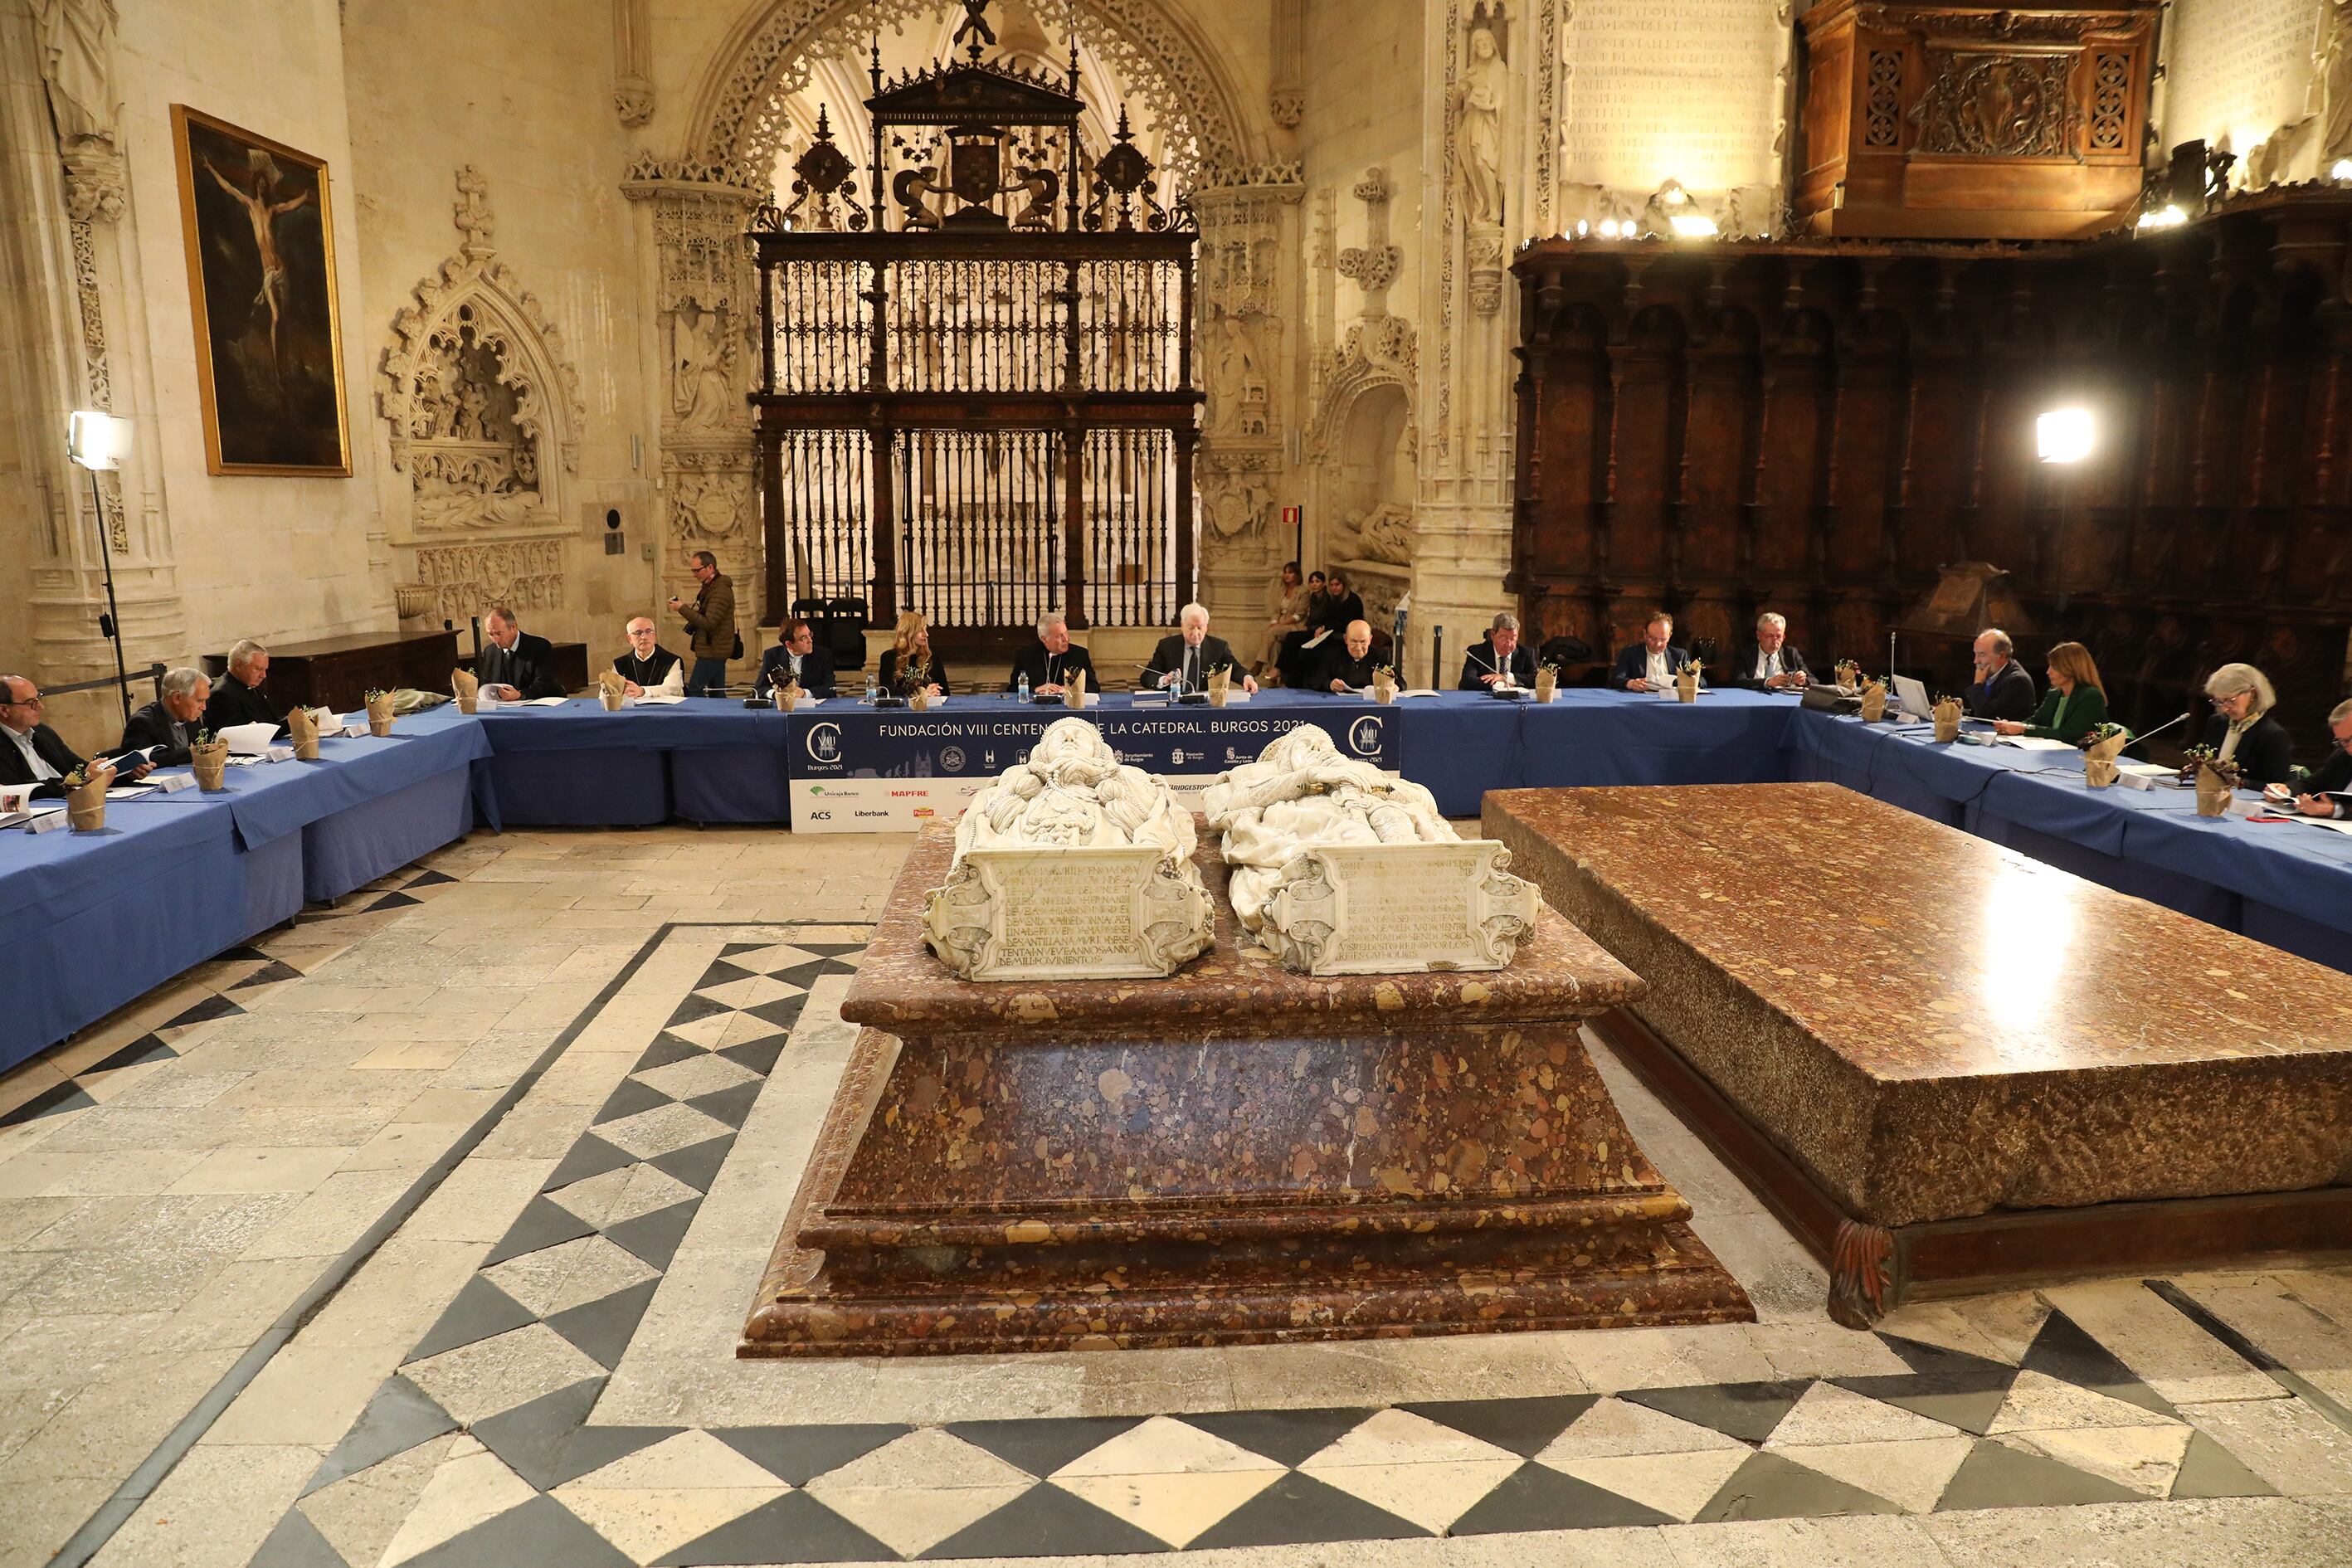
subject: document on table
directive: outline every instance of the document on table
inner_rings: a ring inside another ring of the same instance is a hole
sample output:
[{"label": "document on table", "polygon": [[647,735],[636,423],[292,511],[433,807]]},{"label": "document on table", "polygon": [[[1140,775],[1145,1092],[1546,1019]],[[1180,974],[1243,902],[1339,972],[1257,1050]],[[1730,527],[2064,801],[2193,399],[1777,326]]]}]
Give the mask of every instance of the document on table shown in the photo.
[{"label": "document on table", "polygon": [[2297,814],[2295,819],[2310,826],[2327,829],[2339,833],[2352,835],[2352,820],[2346,820],[2307,816]]},{"label": "document on table", "polygon": [[2077,750],[2072,743],[2051,738],[2026,736],[2011,736],[1999,738],[1992,743],[2030,751],[2051,752],[2064,752]]},{"label": "document on table", "polygon": [[559,707],[572,700],[566,697],[547,697],[543,698],[525,700],[515,705],[537,707]]},{"label": "document on table", "polygon": [[639,706],[664,706],[682,703],[686,700],[682,694],[646,692],[632,700]]},{"label": "document on table", "polygon": [[110,800],[126,800],[138,798],[154,792],[154,786],[142,784],[110,786],[106,792],[107,798]]}]

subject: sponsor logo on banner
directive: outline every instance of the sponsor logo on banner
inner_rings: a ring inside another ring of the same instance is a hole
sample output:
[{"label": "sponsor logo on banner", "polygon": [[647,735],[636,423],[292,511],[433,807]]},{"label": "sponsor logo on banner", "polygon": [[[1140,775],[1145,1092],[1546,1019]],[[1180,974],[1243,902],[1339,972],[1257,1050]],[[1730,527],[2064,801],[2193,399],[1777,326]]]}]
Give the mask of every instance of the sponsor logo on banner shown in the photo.
[{"label": "sponsor logo on banner", "polygon": [[939,762],[942,771],[952,773],[961,773],[965,769],[966,756],[961,748],[951,745],[943,748],[939,754]]},{"label": "sponsor logo on banner", "polygon": [[1359,718],[1350,725],[1348,734],[1349,743],[1358,755],[1368,757],[1377,756],[1382,749],[1383,725],[1379,718],[1368,715]]},{"label": "sponsor logo on banner", "polygon": [[925,806],[914,808],[912,815],[918,818],[932,818],[935,815],[934,808]]},{"label": "sponsor logo on banner", "polygon": [[812,726],[805,742],[811,760],[826,764],[837,763],[841,755],[841,733],[837,725],[830,722],[822,722]]}]

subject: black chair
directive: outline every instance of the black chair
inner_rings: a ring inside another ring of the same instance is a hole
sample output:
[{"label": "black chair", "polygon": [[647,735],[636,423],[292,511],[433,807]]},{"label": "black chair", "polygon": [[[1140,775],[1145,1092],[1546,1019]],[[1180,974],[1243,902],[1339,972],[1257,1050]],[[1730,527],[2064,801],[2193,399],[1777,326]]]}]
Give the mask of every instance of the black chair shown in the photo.
[{"label": "black chair", "polygon": [[1571,637],[1561,636],[1551,638],[1542,644],[1538,653],[1538,663],[1557,666],[1563,668],[1591,660],[1593,656],[1591,647],[1581,639]]},{"label": "black chair", "polygon": [[1710,637],[1694,639],[1691,647],[1693,660],[1700,667],[1703,676],[1712,681],[1713,676],[1709,674],[1716,663],[1718,648],[1717,641]]},{"label": "black chair", "polygon": [[823,639],[834,657],[836,671],[864,669],[866,662],[864,633],[867,616],[866,602],[857,596],[837,596],[827,603]]}]

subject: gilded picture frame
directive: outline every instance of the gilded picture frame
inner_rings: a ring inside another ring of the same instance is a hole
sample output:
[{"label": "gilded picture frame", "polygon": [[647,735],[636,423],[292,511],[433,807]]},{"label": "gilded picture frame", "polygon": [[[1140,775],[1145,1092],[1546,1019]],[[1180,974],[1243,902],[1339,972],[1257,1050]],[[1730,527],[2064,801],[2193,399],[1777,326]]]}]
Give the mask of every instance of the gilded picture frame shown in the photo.
[{"label": "gilded picture frame", "polygon": [[328,164],[317,158],[180,103],[172,109],[207,469],[212,474],[348,478],[352,472]]}]

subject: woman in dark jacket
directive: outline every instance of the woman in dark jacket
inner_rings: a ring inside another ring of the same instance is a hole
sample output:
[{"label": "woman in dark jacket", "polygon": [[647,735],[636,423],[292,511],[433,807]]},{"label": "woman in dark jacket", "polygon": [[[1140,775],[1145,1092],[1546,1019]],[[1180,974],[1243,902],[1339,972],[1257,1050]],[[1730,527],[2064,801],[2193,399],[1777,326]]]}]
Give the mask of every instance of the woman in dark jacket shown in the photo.
[{"label": "woman in dark jacket", "polygon": [[2244,663],[2231,663],[2215,669],[2204,686],[2215,711],[2207,724],[2203,740],[2222,759],[2237,762],[2244,783],[2256,786],[2289,781],[2292,773],[2289,735],[2269,713],[2277,701],[2272,685],[2261,671]]},{"label": "woman in dark jacket", "polygon": [[2087,647],[2071,640],[2053,647],[2048,657],[2048,688],[2036,711],[2026,721],[1997,721],[1994,727],[1999,733],[2057,740],[2078,746],[2109,720],[2105,696],[2096,665]]},{"label": "woman in dark jacket", "polygon": [[932,696],[945,695],[949,679],[943,664],[931,653],[926,617],[916,612],[904,612],[898,618],[894,647],[882,654],[878,668],[878,679],[883,688],[896,696],[911,697],[918,689],[928,688]]}]

